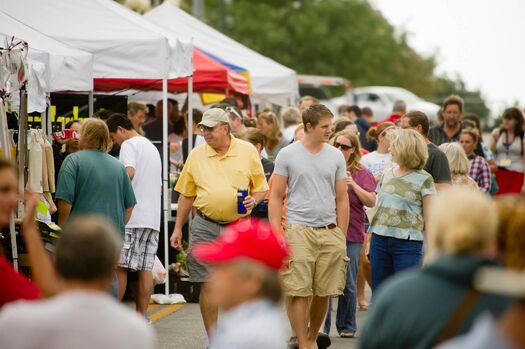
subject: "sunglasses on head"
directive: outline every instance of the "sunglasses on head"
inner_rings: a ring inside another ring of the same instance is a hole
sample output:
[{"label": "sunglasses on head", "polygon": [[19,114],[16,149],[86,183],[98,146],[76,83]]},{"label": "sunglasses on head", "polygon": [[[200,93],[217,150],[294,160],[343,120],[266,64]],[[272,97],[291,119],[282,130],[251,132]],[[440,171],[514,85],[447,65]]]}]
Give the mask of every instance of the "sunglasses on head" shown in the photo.
[{"label": "sunglasses on head", "polygon": [[236,109],[230,106],[226,107],[225,110],[226,112],[234,114],[234,115],[242,120],[243,118]]},{"label": "sunglasses on head", "polygon": [[346,151],[353,148],[353,146],[351,146],[343,144],[336,142],[334,142],[334,147],[336,148],[340,148],[344,151]]}]

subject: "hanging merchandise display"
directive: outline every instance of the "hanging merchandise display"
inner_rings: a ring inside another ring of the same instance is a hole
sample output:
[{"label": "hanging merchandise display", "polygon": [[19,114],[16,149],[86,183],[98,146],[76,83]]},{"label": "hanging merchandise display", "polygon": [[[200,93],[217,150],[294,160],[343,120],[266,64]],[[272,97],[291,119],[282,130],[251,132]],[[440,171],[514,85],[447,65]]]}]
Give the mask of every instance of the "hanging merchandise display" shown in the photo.
[{"label": "hanging merchandise display", "polygon": [[28,48],[27,43],[14,37],[1,36],[2,46],[0,49],[1,64],[0,65],[0,97],[5,101],[9,99],[13,92],[17,92],[24,86],[27,81],[27,65],[26,60]]},{"label": "hanging merchandise display", "polygon": [[47,192],[54,193],[55,189],[55,173],[53,153],[52,147],[42,130],[38,129],[30,129],[28,136],[28,165],[27,163],[28,180],[26,186],[26,190],[39,193],[45,193]]},{"label": "hanging merchandise display", "polygon": [[[0,35],[0,146],[3,151],[1,156],[10,160],[11,156],[9,138],[7,123],[6,107],[11,97],[19,92],[24,90],[27,82],[27,64],[26,60],[28,45],[23,41],[11,36]],[[11,255],[15,269],[18,269],[18,256],[16,236],[14,214],[11,214],[9,227],[10,239]],[[22,216],[22,204],[19,200],[19,216]],[[24,91],[22,95],[21,101],[25,103],[27,99]],[[19,186],[23,188],[23,175]],[[19,161],[19,169],[24,167]],[[20,110],[26,110],[25,107]],[[20,104],[23,108],[23,103]]]},{"label": "hanging merchandise display", "polygon": [[[30,77],[28,68],[27,57],[28,47],[27,43],[14,37],[0,34],[0,157],[12,160],[16,160],[19,174],[19,190],[22,194],[24,190],[40,193],[40,202],[36,205],[37,220],[47,227],[48,235],[52,234],[52,239],[46,242],[46,248],[55,240],[60,229],[51,222],[51,214],[57,211],[51,195],[55,190],[55,173],[53,149],[44,131],[40,129],[28,129],[28,117],[27,113],[28,99],[27,88]],[[9,225],[10,239],[9,243],[5,242],[10,248],[5,250],[6,256],[11,257],[14,267],[18,269],[19,248],[22,257],[26,251],[24,246],[19,246],[23,242],[17,234],[17,228],[15,224],[15,215],[12,214]],[[7,113],[8,108],[12,109],[15,105],[18,116],[18,130],[8,130]],[[16,217],[21,220],[24,215],[24,204],[20,198]],[[34,97],[42,97],[44,90],[32,89]],[[17,134],[18,144],[15,144],[15,134]]]}]

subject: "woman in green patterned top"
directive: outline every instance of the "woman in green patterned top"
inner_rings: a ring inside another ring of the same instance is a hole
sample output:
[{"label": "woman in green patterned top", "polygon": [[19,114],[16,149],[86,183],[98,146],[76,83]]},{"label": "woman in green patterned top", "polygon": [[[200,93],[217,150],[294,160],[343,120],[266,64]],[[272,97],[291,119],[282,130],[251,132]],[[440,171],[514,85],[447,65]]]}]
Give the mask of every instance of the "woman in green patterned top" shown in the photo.
[{"label": "woman in green patterned top", "polygon": [[422,260],[425,217],[428,211],[430,196],[436,193],[432,176],[422,169],[428,157],[427,147],[422,136],[413,130],[407,129],[397,129],[391,135],[390,150],[392,154],[392,160],[399,165],[386,170],[378,185],[378,197],[377,210],[371,223],[369,230],[372,234],[370,252],[370,256],[372,272],[372,289],[375,290],[386,279],[396,273],[409,268],[418,266]]}]

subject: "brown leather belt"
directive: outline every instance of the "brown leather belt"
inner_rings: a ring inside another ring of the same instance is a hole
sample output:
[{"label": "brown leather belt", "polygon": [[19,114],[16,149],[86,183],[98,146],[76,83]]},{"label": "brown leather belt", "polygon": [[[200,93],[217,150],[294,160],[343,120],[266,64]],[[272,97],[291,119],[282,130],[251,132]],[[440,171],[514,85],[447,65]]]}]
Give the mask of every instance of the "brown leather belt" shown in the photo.
[{"label": "brown leather belt", "polygon": [[334,229],[338,226],[335,224],[330,224],[326,226],[317,227],[313,227],[313,229],[324,229],[329,230]]},{"label": "brown leather belt", "polygon": [[222,221],[215,220],[205,215],[199,210],[198,211],[197,209],[196,214],[205,220],[218,225],[223,226],[233,223],[234,221],[230,222]]}]

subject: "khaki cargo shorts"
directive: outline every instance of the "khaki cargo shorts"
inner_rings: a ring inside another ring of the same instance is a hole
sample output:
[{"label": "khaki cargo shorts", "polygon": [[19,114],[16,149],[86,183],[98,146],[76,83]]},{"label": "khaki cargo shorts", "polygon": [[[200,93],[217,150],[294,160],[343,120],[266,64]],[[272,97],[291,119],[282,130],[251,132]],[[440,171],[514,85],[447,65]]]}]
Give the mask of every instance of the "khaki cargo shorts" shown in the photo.
[{"label": "khaki cargo shorts", "polygon": [[341,295],[345,286],[347,273],[348,258],[346,252],[346,235],[337,227],[333,229],[308,227],[300,225],[286,225],[285,232],[285,238],[291,249],[291,255],[288,265],[281,273],[284,292],[287,296],[298,297],[321,296],[321,297]]}]

